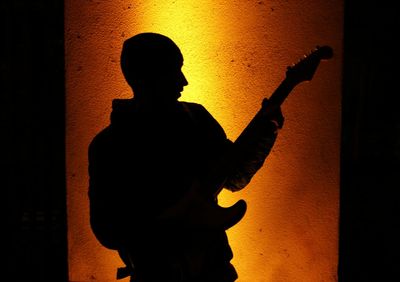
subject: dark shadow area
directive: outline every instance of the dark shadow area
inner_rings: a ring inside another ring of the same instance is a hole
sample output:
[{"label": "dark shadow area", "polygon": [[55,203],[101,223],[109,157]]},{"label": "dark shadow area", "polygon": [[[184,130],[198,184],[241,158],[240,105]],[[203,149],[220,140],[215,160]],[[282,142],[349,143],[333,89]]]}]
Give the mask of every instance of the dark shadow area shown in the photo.
[{"label": "dark shadow area", "polygon": [[64,137],[64,46],[63,1],[37,0],[33,1],[23,0],[2,0],[0,4],[1,38],[0,85],[2,133],[3,144],[1,162],[3,181],[2,187],[6,190],[6,211],[9,229],[2,229],[7,239],[2,240],[8,252],[2,257],[7,261],[6,273],[2,273],[2,281],[36,281],[67,282],[67,254],[65,174]]},{"label": "dark shadow area", "polygon": [[397,85],[398,75],[398,46],[397,42],[399,22],[398,9],[394,3],[380,3],[369,1],[345,1],[344,59],[343,102],[342,101],[343,113],[341,178],[340,256],[339,277],[341,282],[370,282],[399,281],[400,251],[399,247],[400,229],[400,200],[398,191],[400,187],[399,175],[400,171],[400,119],[398,89]]},{"label": "dark shadow area", "polygon": [[[65,192],[64,119],[64,48],[63,1],[39,0],[0,0],[2,41],[0,45],[2,56],[0,63],[1,115],[5,159],[1,158],[7,193],[7,214],[6,247],[7,273],[3,274],[10,281],[40,281],[67,282],[67,248]],[[398,281],[400,227],[399,222],[400,205],[397,191],[400,187],[398,175],[400,171],[400,118],[396,86],[398,70],[397,42],[399,18],[395,1],[382,4],[360,1],[345,1],[345,23],[343,99],[343,126],[341,180],[340,257],[339,278],[340,282]]]}]

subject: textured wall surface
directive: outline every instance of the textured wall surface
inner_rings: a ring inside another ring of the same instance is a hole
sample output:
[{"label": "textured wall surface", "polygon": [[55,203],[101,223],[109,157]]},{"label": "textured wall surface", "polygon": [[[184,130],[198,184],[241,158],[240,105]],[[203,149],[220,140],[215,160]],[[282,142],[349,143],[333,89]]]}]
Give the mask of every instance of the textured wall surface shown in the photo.
[{"label": "textured wall surface", "polygon": [[69,261],[70,281],[115,281],[116,267],[123,266],[117,255],[99,245],[89,227],[87,188],[87,147],[94,135],[108,124],[112,98],[130,98],[132,94],[119,69],[119,56],[123,40],[137,33],[147,31],[160,32],[172,38],[180,47],[185,58],[184,72],[189,82],[180,100],[193,101],[203,104],[224,127],[228,136],[234,140],[258,110],[263,97],[268,97],[284,78],[286,67],[295,62],[317,45],[331,44],[335,51],[335,58],[321,64],[312,81],[297,86],[282,107],[286,120],[273,151],[268,160],[246,189],[236,193],[221,192],[220,205],[229,205],[243,197],[248,203],[248,212],[242,221],[227,232],[234,252],[234,262],[239,274],[239,282],[264,281],[336,281],[338,250],[340,119],[343,3],[339,0],[291,1],[223,1],[219,0],[136,1],[67,0],[65,13],[67,105],[67,164]]}]

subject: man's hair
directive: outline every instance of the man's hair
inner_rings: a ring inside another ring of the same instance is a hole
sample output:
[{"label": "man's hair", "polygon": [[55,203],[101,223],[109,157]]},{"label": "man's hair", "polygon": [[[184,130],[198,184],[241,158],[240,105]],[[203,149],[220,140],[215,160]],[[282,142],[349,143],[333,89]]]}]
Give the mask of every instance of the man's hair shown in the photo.
[{"label": "man's hair", "polygon": [[170,66],[176,64],[178,60],[182,58],[181,52],[175,43],[169,38],[163,35],[155,33],[140,33],[126,40],[123,44],[120,63],[123,74],[127,82],[132,88],[139,83],[150,79],[155,76],[160,74]]}]

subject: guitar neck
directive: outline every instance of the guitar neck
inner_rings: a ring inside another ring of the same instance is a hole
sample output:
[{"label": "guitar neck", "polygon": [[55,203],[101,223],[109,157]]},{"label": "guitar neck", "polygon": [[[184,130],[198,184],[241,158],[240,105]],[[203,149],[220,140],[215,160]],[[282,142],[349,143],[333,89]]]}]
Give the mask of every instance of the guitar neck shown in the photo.
[{"label": "guitar neck", "polygon": [[[252,140],[256,140],[262,130],[264,122],[265,124],[264,112],[268,106],[274,106],[272,105],[280,106],[288,96],[293,89],[297,85],[286,79],[281,82],[281,83],[276,89],[270,97],[267,104],[263,104],[261,108],[242,132],[235,142],[239,146],[244,143],[247,143]],[[234,164],[235,155],[229,154],[222,158],[216,166],[217,169],[213,171],[214,173],[209,176],[209,183],[219,183],[219,185],[210,185],[209,188],[211,189],[210,194],[216,196],[222,190],[225,177],[232,168]]]},{"label": "guitar neck", "polygon": [[[322,59],[330,59],[333,55],[333,49],[329,46],[318,47],[310,54],[306,56],[296,64],[287,68],[285,79],[280,84],[268,99],[264,99],[261,109],[259,110],[239,136],[234,143],[236,148],[241,147],[245,148],[249,145],[254,145],[254,140],[257,140],[265,131],[266,113],[280,107],[291,92],[300,82],[311,80],[319,64]],[[217,185],[210,185],[211,195],[216,196],[222,190],[225,178],[234,167],[235,165],[235,156],[228,154],[218,163],[209,178],[209,183],[214,183]]]},{"label": "guitar neck", "polygon": [[275,106],[281,106],[290,93],[294,88],[297,84],[293,83],[286,78],[280,84],[273,93],[268,100],[268,103]]},{"label": "guitar neck", "polygon": [[267,107],[278,107],[282,105],[282,104],[297,84],[292,82],[286,78],[280,84],[269,98],[267,103],[265,103],[266,99],[263,101],[261,109],[259,110],[247,126],[242,132],[235,142],[241,142],[242,139],[248,139],[250,135],[254,135],[257,131],[256,127],[258,127],[257,124],[266,122],[262,117],[267,109]]}]

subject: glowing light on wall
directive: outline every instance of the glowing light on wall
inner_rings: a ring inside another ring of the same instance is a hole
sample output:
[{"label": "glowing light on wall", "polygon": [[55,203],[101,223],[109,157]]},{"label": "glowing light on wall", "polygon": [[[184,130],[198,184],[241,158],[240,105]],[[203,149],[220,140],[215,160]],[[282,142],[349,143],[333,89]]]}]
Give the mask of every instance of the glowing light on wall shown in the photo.
[{"label": "glowing light on wall", "polygon": [[210,1],[181,0],[173,1],[82,1],[66,0],[66,7],[67,135],[67,161],[70,281],[114,281],[117,267],[122,265],[117,255],[99,245],[90,230],[88,212],[87,185],[87,146],[95,134],[108,123],[112,98],[130,98],[132,94],[122,76],[119,66],[119,55],[123,40],[139,32],[150,31],[162,33],[172,38],[180,47],[185,58],[184,72],[189,82],[181,99],[203,104],[223,126],[231,139],[235,139],[257,111],[263,98],[270,95],[284,77],[285,68],[318,44],[329,44],[335,49],[335,59],[321,65],[311,83],[299,84],[282,108],[287,120],[270,157],[245,191],[234,194],[223,192],[220,199],[222,205],[229,205],[241,197],[249,203],[248,213],[240,223],[228,231],[240,282],[263,281],[335,281],[337,261],[339,173],[342,12],[342,1]]}]

